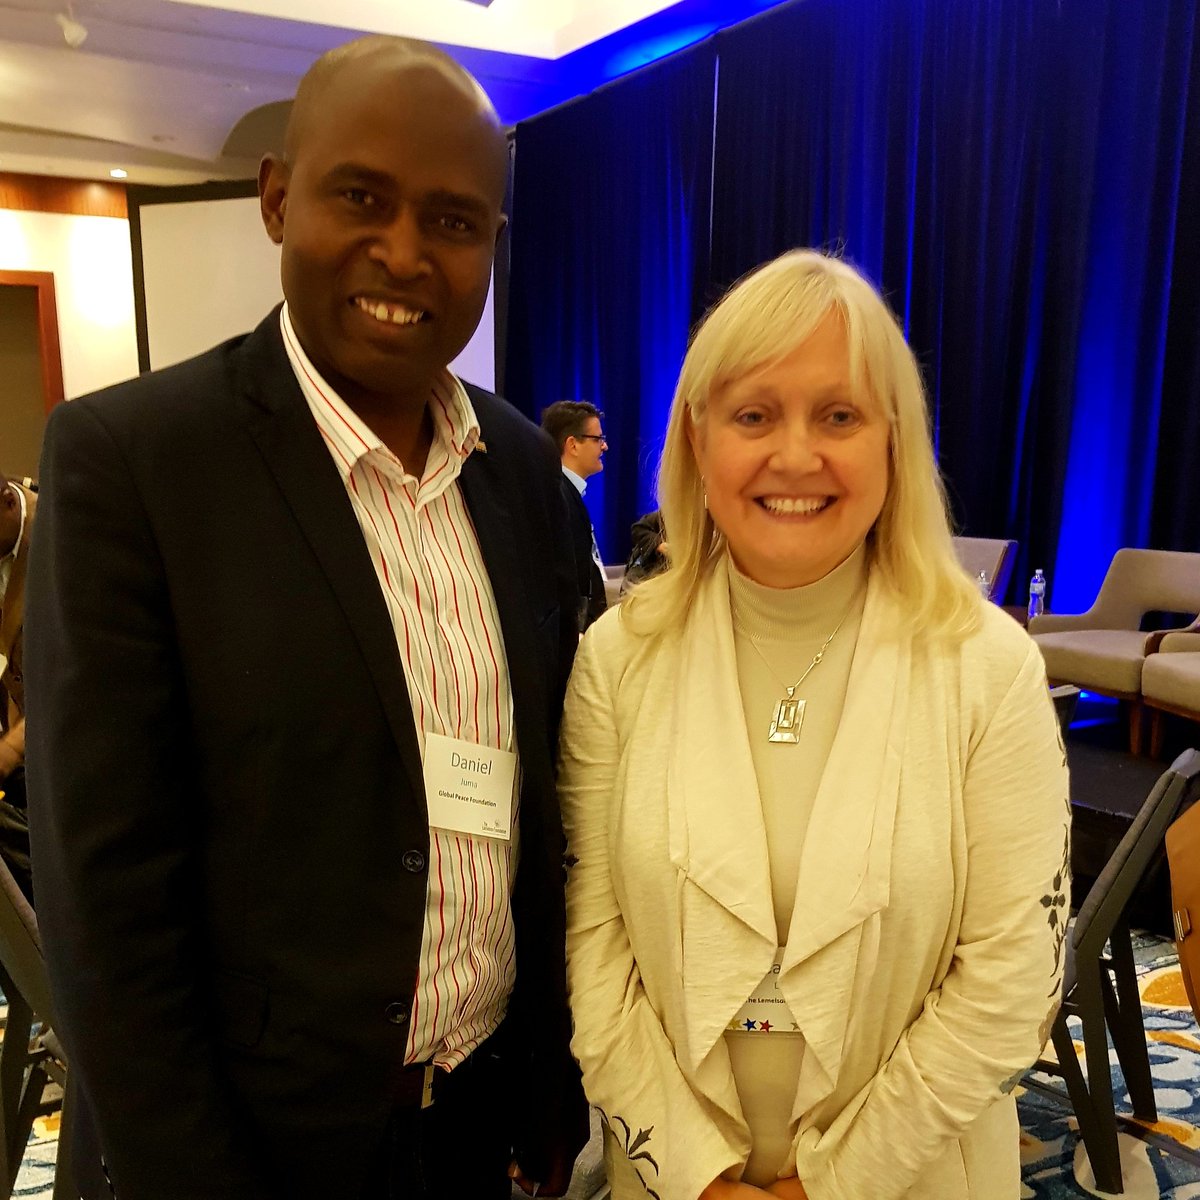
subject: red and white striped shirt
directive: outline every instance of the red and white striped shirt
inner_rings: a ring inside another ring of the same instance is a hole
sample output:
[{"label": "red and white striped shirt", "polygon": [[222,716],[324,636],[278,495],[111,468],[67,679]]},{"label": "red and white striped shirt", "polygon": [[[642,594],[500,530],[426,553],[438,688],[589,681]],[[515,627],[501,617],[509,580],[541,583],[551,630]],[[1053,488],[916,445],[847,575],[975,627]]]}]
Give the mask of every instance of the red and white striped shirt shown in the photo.
[{"label": "red and white striped shirt", "polygon": [[[371,557],[396,635],[422,754],[428,732],[515,752],[510,684],[494,594],[458,481],[463,461],[478,445],[480,432],[474,408],[460,382],[447,370],[435,384],[429,405],[435,433],[422,478],[418,480],[318,374],[298,342],[285,305],[280,316],[285,347],[303,394],[344,483]],[[430,829],[426,912],[405,1062],[433,1061],[451,1070],[500,1025],[515,979],[515,940],[511,907],[511,886],[517,859],[518,768],[511,843]]]}]

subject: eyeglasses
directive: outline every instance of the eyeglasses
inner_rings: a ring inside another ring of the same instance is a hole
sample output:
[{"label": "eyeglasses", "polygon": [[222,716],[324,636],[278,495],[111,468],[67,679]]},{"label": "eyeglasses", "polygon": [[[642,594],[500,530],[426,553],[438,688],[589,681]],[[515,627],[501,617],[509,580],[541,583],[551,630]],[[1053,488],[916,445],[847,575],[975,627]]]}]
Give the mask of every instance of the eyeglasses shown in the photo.
[{"label": "eyeglasses", "polygon": [[605,435],[577,434],[579,435],[574,435],[577,440],[593,440],[607,444]]}]

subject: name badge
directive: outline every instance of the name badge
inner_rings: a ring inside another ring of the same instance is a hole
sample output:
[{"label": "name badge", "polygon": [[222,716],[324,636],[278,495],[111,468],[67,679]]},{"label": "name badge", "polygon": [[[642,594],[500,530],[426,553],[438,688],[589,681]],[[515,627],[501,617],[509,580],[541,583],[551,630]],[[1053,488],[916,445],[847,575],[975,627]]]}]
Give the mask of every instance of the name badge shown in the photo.
[{"label": "name badge", "polygon": [[777,952],[774,963],[747,1001],[738,1011],[727,1026],[727,1031],[732,1032],[760,1034],[799,1034],[800,1030],[778,986],[783,949]]},{"label": "name badge", "polygon": [[506,840],[510,839],[514,780],[517,757],[515,753],[492,748],[427,732],[425,736],[424,777],[430,825],[449,832]]}]

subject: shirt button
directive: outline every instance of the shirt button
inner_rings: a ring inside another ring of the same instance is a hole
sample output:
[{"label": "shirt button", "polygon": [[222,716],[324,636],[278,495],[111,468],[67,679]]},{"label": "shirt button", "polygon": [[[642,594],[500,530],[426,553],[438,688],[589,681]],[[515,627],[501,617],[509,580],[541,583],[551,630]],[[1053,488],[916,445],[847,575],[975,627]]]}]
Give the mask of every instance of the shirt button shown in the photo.
[{"label": "shirt button", "polygon": [[425,869],[426,863],[425,855],[419,851],[415,850],[407,850],[402,856],[402,864],[403,868],[411,873],[420,873]]},{"label": "shirt button", "polygon": [[403,1002],[398,1001],[390,1003],[386,1008],[384,1015],[389,1022],[396,1025],[402,1025],[408,1020],[409,1014],[409,1006]]}]

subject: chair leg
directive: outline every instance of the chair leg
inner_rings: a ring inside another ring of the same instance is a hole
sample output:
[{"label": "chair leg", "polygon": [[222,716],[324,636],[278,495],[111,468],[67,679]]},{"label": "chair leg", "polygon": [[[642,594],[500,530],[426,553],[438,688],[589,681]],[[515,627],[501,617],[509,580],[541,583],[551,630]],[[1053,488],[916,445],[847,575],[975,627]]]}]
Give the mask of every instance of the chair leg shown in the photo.
[{"label": "chair leg", "polygon": [[1162,710],[1155,708],[1150,708],[1150,756],[1155,759],[1161,758],[1165,737],[1165,715]]},{"label": "chair leg", "polygon": [[1058,1069],[1065,1083],[1079,1127],[1079,1137],[1085,1147],[1099,1187],[1119,1193],[1124,1189],[1119,1176],[1119,1150],[1118,1157],[1117,1185],[1114,1190],[1104,1186],[1105,1182],[1111,1183],[1111,1179],[1100,1180],[1104,1169],[1097,1165],[1103,1158],[1103,1150],[1099,1148],[1104,1140],[1104,1131],[1099,1125],[1088,1083],[1079,1064],[1073,1040],[1067,1027],[1065,1014],[1060,1013],[1052,1028],[1052,1040],[1058,1062]]},{"label": "chair leg", "polygon": [[21,1104],[25,1074],[28,1063],[28,1048],[34,1013],[6,976],[8,1009],[4,1040],[0,1048],[0,1120],[2,1135],[3,1172],[0,1176],[0,1200],[9,1200],[24,1152],[24,1142],[21,1137]]},{"label": "chair leg", "polygon": [[1130,751],[1136,757],[1141,757],[1143,753],[1143,706],[1140,700],[1130,700],[1129,705],[1129,719]]},{"label": "chair leg", "polygon": [[14,1166],[19,1170],[25,1148],[41,1104],[48,1077],[43,1066],[35,1062],[28,1071],[20,1106],[13,1132],[18,1141],[19,1153],[13,1153]]},{"label": "chair leg", "polygon": [[79,1192],[74,1183],[75,1172],[72,1156],[71,1129],[70,1117],[75,1103],[75,1095],[73,1078],[68,1067],[60,1120],[52,1200],[79,1200]]},{"label": "chair leg", "polygon": [[1130,1097],[1134,1115],[1141,1121],[1153,1123],[1158,1117],[1144,1024],[1128,925],[1123,922],[1114,929],[1110,939],[1113,981],[1104,980],[1104,1001],[1109,1030]]},{"label": "chair leg", "polygon": [[1102,969],[1097,962],[1086,981],[1081,977],[1074,991],[1074,1002],[1083,1027],[1083,1036],[1087,1073],[1085,1111],[1075,1105],[1082,1138],[1098,1187],[1103,1191],[1121,1195],[1123,1186],[1115,1112],[1113,1102],[1110,1058],[1099,976]]}]

